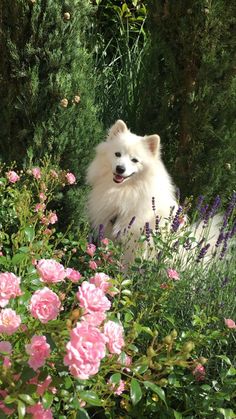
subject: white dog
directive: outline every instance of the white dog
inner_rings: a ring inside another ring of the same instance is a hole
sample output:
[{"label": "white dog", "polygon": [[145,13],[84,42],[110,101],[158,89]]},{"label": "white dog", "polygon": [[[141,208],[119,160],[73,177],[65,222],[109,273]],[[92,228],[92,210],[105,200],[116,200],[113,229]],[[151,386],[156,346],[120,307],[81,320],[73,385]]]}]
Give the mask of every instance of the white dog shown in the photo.
[{"label": "white dog", "polygon": [[[139,238],[140,234],[144,227],[145,223],[149,222],[150,228],[154,228],[156,215],[160,217],[163,224],[169,215],[171,207],[177,207],[172,181],[161,159],[160,148],[160,137],[156,134],[142,137],[131,133],[123,121],[119,119],[110,129],[106,140],[97,146],[95,157],[88,169],[87,180],[92,187],[89,198],[89,215],[93,228],[98,230],[99,225],[103,225],[105,230],[105,236],[114,240],[117,236],[122,237],[133,217],[136,217],[132,226],[133,248],[135,240]],[[153,198],[156,206],[155,215],[152,206]]]}]

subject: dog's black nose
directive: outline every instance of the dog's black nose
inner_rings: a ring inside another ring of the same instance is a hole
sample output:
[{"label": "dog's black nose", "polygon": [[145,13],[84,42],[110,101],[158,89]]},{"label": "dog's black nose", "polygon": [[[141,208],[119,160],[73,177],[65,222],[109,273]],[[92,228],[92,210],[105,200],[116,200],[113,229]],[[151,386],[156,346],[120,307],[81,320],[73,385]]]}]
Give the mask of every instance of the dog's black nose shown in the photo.
[{"label": "dog's black nose", "polygon": [[123,166],[117,165],[116,168],[116,173],[119,174],[123,174],[125,171],[125,167]]}]

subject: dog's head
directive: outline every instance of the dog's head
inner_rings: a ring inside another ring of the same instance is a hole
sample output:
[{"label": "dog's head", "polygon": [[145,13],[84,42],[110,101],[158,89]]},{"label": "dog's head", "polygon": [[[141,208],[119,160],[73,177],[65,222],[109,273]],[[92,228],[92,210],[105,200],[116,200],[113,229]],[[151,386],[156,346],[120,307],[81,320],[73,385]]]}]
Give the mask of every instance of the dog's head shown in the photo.
[{"label": "dog's head", "polygon": [[106,142],[107,146],[107,153],[111,166],[113,177],[113,181],[118,184],[125,182],[132,178],[139,173],[147,170],[151,163],[151,159],[155,159],[159,156],[160,144],[160,138],[157,134],[141,137],[130,132],[126,125],[122,120],[118,120],[109,130],[108,137]]}]

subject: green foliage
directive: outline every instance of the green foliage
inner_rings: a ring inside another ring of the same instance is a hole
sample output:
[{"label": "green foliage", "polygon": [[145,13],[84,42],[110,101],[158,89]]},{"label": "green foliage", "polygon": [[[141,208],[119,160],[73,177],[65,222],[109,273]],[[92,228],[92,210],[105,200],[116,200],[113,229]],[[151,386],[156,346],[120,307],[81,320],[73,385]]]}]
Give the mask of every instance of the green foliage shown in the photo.
[{"label": "green foliage", "polygon": [[183,1],[177,3],[168,1],[158,2],[150,1],[149,25],[151,37],[151,46],[147,53],[147,58],[145,62],[145,71],[139,95],[141,97],[137,120],[140,131],[147,132],[156,132],[160,134],[164,147],[164,156],[170,168],[173,176],[183,195],[196,195],[201,192],[210,196],[219,193],[226,198],[231,193],[235,176],[235,161],[233,157],[235,153],[235,73],[232,60],[234,48],[232,36],[232,29],[235,25],[235,3],[229,3],[224,0],[219,0],[212,2],[203,0],[193,1]]},{"label": "green foliage", "polygon": [[145,28],[147,15],[146,1],[129,1],[120,3],[119,1],[100,1],[95,15],[93,33],[93,50],[95,58],[96,73],[98,79],[97,98],[99,105],[100,113],[102,120],[107,127],[113,124],[116,119],[122,118],[129,123],[129,126],[134,127],[136,118],[137,96],[136,92],[141,78],[141,73],[145,71],[142,63],[142,59],[144,51],[147,47],[147,40]]},{"label": "green foliage", "polygon": [[[97,119],[97,111],[94,104],[95,98],[95,82],[92,59],[86,48],[86,32],[89,26],[89,17],[91,9],[88,0],[54,1],[50,0],[30,1],[15,0],[10,3],[4,0],[1,4],[1,22],[3,30],[1,32],[0,89],[4,94],[1,99],[0,108],[0,158],[7,162],[15,160],[19,168],[32,154],[35,162],[47,154],[63,168],[73,171],[76,175],[79,188],[77,194],[67,196],[66,200],[72,210],[77,207],[76,219],[81,210],[80,199],[83,203],[85,191],[85,172],[94,146],[100,139],[101,127]],[[74,214],[68,212],[65,224],[71,222]]]},{"label": "green foliage", "polygon": [[[223,317],[235,318],[234,292],[235,288],[235,266],[230,259],[217,260],[211,265],[196,262],[195,253],[188,248],[186,258],[180,248],[173,247],[177,233],[170,233],[169,229],[153,233],[152,242],[144,236],[139,240],[150,248],[154,247],[159,259],[148,261],[138,258],[128,271],[124,272],[122,266],[122,249],[107,240],[101,240],[92,256],[88,253],[87,231],[77,237],[69,231],[65,234],[55,230],[54,226],[44,222],[50,219],[50,203],[66,181],[66,172],[57,171],[58,177],[51,170],[55,170],[47,160],[41,168],[41,176],[38,180],[33,176],[32,167],[19,173],[21,178],[12,184],[5,175],[6,167],[2,169],[0,186],[1,200],[4,204],[0,218],[1,228],[0,237],[1,243],[0,272],[13,272],[21,278],[22,295],[10,298],[7,307],[15,310],[21,317],[23,325],[14,333],[9,335],[1,334],[0,339],[10,341],[13,348],[10,357],[11,365],[6,365],[4,352],[0,352],[0,391],[0,406],[10,409],[10,418],[27,417],[27,410],[39,402],[46,409],[51,409],[54,417],[69,418],[85,418],[94,417],[115,419],[119,417],[132,418],[214,418],[221,419],[235,416],[235,331],[225,326]],[[107,314],[107,319],[123,324],[125,343],[120,354],[107,353],[101,363],[98,373],[85,380],[75,378],[63,361],[71,331],[81,320],[83,312],[76,296],[80,284],[66,280],[54,283],[42,283],[36,265],[38,260],[52,258],[67,267],[79,270],[82,276],[81,281],[89,281],[97,271],[109,274],[112,308]],[[46,285],[59,296],[63,308],[55,320],[42,323],[30,314],[29,305],[33,293]],[[50,357],[37,372],[28,365],[29,357],[25,349],[33,335],[44,335],[51,349]],[[188,230],[182,227],[183,235],[179,234],[181,247],[189,240]],[[179,279],[170,278],[167,268],[178,269]],[[40,389],[49,374],[52,380],[50,384],[41,394]],[[230,280],[222,286],[222,279],[226,273]],[[35,210],[40,198],[45,205]],[[214,294],[209,289],[209,284],[217,290]],[[122,380],[125,389],[118,392]],[[191,245],[196,246],[194,237]],[[97,267],[91,266],[91,260]],[[218,304],[224,301],[224,307]]]}]

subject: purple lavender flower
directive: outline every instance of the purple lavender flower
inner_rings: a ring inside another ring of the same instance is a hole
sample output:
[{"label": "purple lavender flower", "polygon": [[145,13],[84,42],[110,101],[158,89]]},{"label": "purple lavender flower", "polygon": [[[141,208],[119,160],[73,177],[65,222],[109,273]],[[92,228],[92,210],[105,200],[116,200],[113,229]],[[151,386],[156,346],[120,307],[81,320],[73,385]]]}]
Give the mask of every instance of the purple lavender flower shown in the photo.
[{"label": "purple lavender flower", "polygon": [[219,258],[221,261],[224,257],[228,246],[228,240],[230,236],[230,232],[227,232],[224,236],[224,240],[221,252]]},{"label": "purple lavender flower", "polygon": [[222,242],[224,238],[224,234],[221,228],[219,235],[215,244],[216,245],[214,246],[218,248]]},{"label": "purple lavender flower", "polygon": [[173,232],[176,232],[178,229],[180,225],[181,220],[180,219],[180,215],[182,212],[182,208],[180,205],[176,212],[175,216],[171,225],[171,228]]},{"label": "purple lavender flower", "polygon": [[209,242],[208,244],[207,244],[203,247],[199,253],[197,258],[196,261],[199,262],[203,259],[207,252],[210,246]]},{"label": "purple lavender flower", "polygon": [[229,234],[229,236],[231,239],[234,235],[235,233],[236,235],[236,218],[235,220],[231,230]]},{"label": "purple lavender flower", "polygon": [[155,198],[156,197],[152,197],[152,208],[154,212],[156,211]]},{"label": "purple lavender flower", "polygon": [[157,233],[159,229],[159,227],[160,219],[158,215],[157,214],[155,221],[155,232]]},{"label": "purple lavender flower", "polygon": [[199,213],[201,210],[204,199],[204,196],[202,195],[201,194],[198,198],[196,208],[198,211]]},{"label": "purple lavender flower", "polygon": [[223,218],[223,222],[222,229],[224,229],[227,225],[229,219],[236,205],[236,192],[234,192],[231,198],[228,206],[224,214]]},{"label": "purple lavender flower", "polygon": [[150,242],[150,237],[151,233],[150,226],[149,222],[146,222],[145,225],[145,233],[147,241]]},{"label": "purple lavender flower", "polygon": [[128,225],[128,229],[130,229],[134,223],[136,218],[134,215]]},{"label": "purple lavender flower", "polygon": [[183,245],[183,247],[187,250],[191,250],[192,244],[191,240],[190,240],[188,237]]},{"label": "purple lavender flower", "polygon": [[221,287],[225,287],[229,282],[230,280],[226,275],[223,280],[221,285],[223,286]]},{"label": "purple lavender flower", "polygon": [[101,224],[99,226],[98,237],[100,243],[101,241],[104,237],[104,226],[105,225]]},{"label": "purple lavender flower", "polygon": [[211,219],[216,213],[218,208],[219,208],[221,201],[220,197],[221,196],[217,195],[214,200],[212,205],[208,211],[209,206],[207,204],[202,210],[202,217],[204,214],[204,226],[206,226],[210,218]]}]

